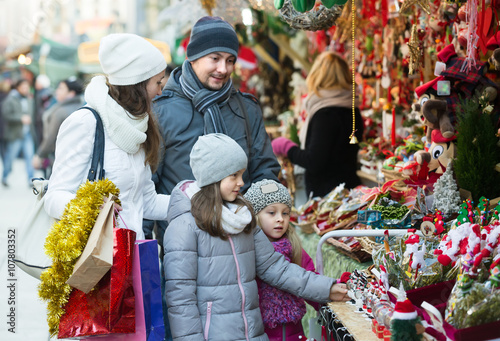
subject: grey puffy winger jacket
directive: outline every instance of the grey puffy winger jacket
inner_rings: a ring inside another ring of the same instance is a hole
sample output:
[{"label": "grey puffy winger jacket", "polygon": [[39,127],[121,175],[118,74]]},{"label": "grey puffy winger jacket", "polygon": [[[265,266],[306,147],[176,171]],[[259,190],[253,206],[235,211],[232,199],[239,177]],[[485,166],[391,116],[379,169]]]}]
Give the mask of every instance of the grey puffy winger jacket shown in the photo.
[{"label": "grey puffy winger jacket", "polygon": [[300,266],[288,262],[281,254],[277,252],[259,227],[250,233],[240,233],[232,236],[226,241],[212,236],[198,228],[190,211],[191,205],[190,199],[183,190],[191,182],[181,182],[172,193],[168,214],[169,225],[164,238],[164,260],[166,283],[166,298],[171,329],[174,340],[210,340],[225,341],[248,340],[269,340],[265,334],[259,304],[256,276],[278,288],[316,302],[327,302],[329,298],[329,291],[335,280],[305,270]]}]

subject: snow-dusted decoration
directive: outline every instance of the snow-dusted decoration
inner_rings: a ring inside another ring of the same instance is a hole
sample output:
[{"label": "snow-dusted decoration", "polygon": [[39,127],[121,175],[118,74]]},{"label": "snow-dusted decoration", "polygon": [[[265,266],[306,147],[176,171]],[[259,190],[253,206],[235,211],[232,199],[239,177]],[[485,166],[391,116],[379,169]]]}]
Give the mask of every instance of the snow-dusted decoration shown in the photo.
[{"label": "snow-dusted decoration", "polygon": [[441,211],[445,216],[449,216],[454,213],[457,213],[460,209],[461,200],[457,185],[453,177],[453,173],[451,161],[447,167],[445,172],[439,177],[434,186],[434,195],[433,208]]}]

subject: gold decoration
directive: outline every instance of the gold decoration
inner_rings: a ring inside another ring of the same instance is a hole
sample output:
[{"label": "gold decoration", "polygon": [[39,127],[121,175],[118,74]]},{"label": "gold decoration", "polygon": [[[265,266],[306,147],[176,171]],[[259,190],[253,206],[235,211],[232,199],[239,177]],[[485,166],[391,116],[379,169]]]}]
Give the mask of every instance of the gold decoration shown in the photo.
[{"label": "gold decoration", "polygon": [[412,27],[410,39],[406,46],[408,46],[410,55],[409,60],[409,74],[412,75],[420,66],[421,49],[420,49],[418,37],[418,32],[417,25],[414,24]]},{"label": "gold decoration", "polygon": [[75,197],[67,205],[60,220],[53,225],[47,236],[45,243],[46,254],[52,259],[52,266],[41,273],[41,282],[38,288],[40,298],[47,302],[47,319],[51,336],[57,336],[60,318],[65,313],[64,307],[67,302],[72,289],[66,282],[71,275],[76,261],[83,251],[98,215],[105,196],[111,194],[118,196],[119,190],[109,179],[92,182],[88,181],[80,186]]},{"label": "gold decoration", "polygon": [[209,16],[212,16],[213,10],[216,6],[216,1],[214,0],[200,0],[201,4],[201,6],[205,9]]},{"label": "gold decoration", "polygon": [[428,15],[430,15],[430,7],[429,0],[405,0],[401,5],[399,13],[404,14],[411,7],[415,5],[417,5]]},{"label": "gold decoration", "polygon": [[351,51],[352,87],[352,132],[350,136],[350,144],[357,144],[358,141],[355,135],[356,130],[355,127],[355,104],[356,94],[355,71],[355,15],[356,9],[355,4],[355,0],[352,0],[352,9],[351,13],[352,17],[352,34]]}]

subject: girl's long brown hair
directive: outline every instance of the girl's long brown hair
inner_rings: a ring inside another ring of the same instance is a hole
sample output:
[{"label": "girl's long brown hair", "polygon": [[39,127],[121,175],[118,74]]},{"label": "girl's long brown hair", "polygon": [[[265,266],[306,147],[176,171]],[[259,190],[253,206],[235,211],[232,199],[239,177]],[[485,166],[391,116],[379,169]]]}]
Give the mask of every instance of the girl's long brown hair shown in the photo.
[{"label": "girl's long brown hair", "polygon": [[135,117],[140,118],[146,115],[149,116],[146,134],[147,138],[143,145],[145,152],[145,164],[149,164],[153,173],[155,172],[159,162],[159,152],[162,141],[161,135],[158,126],[155,115],[152,112],[152,104],[148,97],[147,88],[146,89],[149,79],[136,84],[122,86],[109,84],[108,80],[105,81],[109,89],[109,95],[130,114]]},{"label": "girl's long brown hair", "polygon": [[[191,212],[199,228],[212,236],[227,240],[227,234],[222,227],[222,207],[224,204],[220,190],[220,181],[206,186],[205,186],[191,198]],[[253,209],[249,203],[240,196],[239,196],[231,203],[241,206],[246,206],[252,214],[252,221],[247,225],[243,231],[245,233],[249,233],[256,227],[256,221]]]}]

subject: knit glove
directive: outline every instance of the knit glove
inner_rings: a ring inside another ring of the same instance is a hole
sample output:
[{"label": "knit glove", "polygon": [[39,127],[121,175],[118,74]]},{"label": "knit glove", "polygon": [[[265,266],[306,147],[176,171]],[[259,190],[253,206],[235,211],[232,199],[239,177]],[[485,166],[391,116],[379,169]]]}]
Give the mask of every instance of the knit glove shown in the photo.
[{"label": "knit glove", "polygon": [[273,151],[276,156],[287,156],[289,150],[293,147],[297,146],[297,144],[290,140],[286,138],[282,137],[279,137],[272,140],[272,147]]}]

